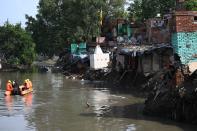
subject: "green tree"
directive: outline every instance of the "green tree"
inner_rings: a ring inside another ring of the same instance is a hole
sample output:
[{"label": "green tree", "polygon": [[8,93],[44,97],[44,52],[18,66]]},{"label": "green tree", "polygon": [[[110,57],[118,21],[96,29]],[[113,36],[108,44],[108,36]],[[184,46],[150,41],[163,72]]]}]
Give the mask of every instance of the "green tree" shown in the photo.
[{"label": "green tree", "polygon": [[163,15],[170,9],[175,8],[175,1],[173,0],[142,0],[142,14],[143,18],[148,19],[146,18],[151,18],[155,17],[159,12],[162,16]]},{"label": "green tree", "polygon": [[113,17],[111,18],[118,17],[124,15],[124,6],[125,0],[39,0],[38,13],[35,18],[30,16],[26,16],[27,20],[26,24],[27,24],[26,30],[31,33],[32,37],[36,43],[36,49],[38,53],[44,53],[49,55],[53,55],[54,53],[58,53],[65,46],[67,39],[73,40],[72,39],[76,40],[82,36],[83,36],[87,39],[91,38],[91,36],[96,36],[99,32],[98,27],[99,29],[99,12],[102,8],[103,12],[103,17],[108,16]]},{"label": "green tree", "polygon": [[134,2],[130,4],[130,7],[128,8],[129,14],[130,19],[134,19],[135,21],[140,22],[142,19],[142,2],[139,0],[134,0]]},{"label": "green tree", "polygon": [[9,63],[17,65],[22,64],[28,65],[32,64],[33,61],[35,57],[35,49],[34,51],[35,45],[30,34],[28,34],[23,28],[22,29],[20,24],[13,25],[8,22],[7,22],[2,26],[0,26],[0,50],[5,53],[5,56]]},{"label": "green tree", "polygon": [[138,20],[142,20],[141,21],[145,19],[152,18],[154,18],[159,12],[162,16],[163,15],[170,9],[176,8],[175,7],[175,1],[173,0],[134,0],[134,3],[131,4],[129,8],[129,9],[131,16]]},{"label": "green tree", "polygon": [[186,4],[184,4],[187,10],[196,11],[197,11],[197,0],[189,0],[184,3]]}]

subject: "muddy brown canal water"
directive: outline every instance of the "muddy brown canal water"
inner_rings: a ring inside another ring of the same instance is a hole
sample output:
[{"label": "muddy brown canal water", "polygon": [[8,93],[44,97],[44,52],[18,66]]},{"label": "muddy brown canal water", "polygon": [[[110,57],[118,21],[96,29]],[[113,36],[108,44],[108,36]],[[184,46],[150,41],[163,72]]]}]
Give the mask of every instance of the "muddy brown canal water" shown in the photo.
[{"label": "muddy brown canal water", "polygon": [[[156,118],[147,117],[142,115],[142,111],[144,99],[133,95],[129,93],[122,93],[111,91],[108,89],[99,87],[94,84],[84,84],[84,82],[71,80],[66,80],[64,76],[60,74],[44,73],[21,73],[17,72],[9,73],[1,72],[0,75],[0,131],[71,131],[186,131],[186,130],[190,131],[197,130],[197,127],[189,125],[177,123],[167,120]],[[34,92],[25,96],[16,96],[4,97],[5,83],[7,79],[17,80],[21,83],[26,78],[32,79]]]}]

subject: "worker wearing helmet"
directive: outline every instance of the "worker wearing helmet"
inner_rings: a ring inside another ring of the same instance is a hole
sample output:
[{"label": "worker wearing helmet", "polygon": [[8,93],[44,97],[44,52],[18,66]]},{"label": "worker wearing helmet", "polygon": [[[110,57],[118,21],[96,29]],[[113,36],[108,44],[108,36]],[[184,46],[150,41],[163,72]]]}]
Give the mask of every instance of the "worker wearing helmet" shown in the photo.
[{"label": "worker wearing helmet", "polygon": [[19,85],[18,84],[16,80],[15,79],[12,83],[13,89],[13,94],[15,95],[19,95],[20,93]]},{"label": "worker wearing helmet", "polygon": [[24,82],[25,89],[29,89],[30,87],[28,79],[27,78]]},{"label": "worker wearing helmet", "polygon": [[30,88],[32,88],[32,83],[28,78],[27,80]]},{"label": "worker wearing helmet", "polygon": [[22,85],[24,85],[24,89],[27,89],[27,80],[24,80],[24,84]]},{"label": "worker wearing helmet", "polygon": [[13,91],[13,87],[11,81],[12,80],[8,80],[6,84],[6,91]]}]

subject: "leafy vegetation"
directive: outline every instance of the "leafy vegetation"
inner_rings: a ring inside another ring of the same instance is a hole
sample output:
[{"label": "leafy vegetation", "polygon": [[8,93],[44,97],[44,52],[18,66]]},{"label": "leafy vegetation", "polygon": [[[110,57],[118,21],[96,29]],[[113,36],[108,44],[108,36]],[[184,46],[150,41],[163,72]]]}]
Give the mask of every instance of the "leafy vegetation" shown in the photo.
[{"label": "leafy vegetation", "polygon": [[33,61],[35,57],[35,52],[34,47],[35,49],[35,44],[32,39],[30,34],[28,34],[23,28],[22,29],[20,24],[13,25],[8,22],[7,22],[2,26],[0,26],[0,50],[5,53],[5,58],[7,59],[8,63],[16,65],[23,64],[28,65],[32,64]]},{"label": "leafy vegetation", "polygon": [[187,10],[196,11],[197,11],[197,0],[189,0],[185,2],[185,6]]},{"label": "leafy vegetation", "polygon": [[[38,13],[35,18],[31,16],[26,15],[27,20],[26,25],[27,25],[26,30],[22,29],[20,24],[12,25],[7,22],[2,26],[0,26],[0,50],[5,52],[5,56],[9,63],[17,65],[20,64],[31,64],[35,57],[35,51],[38,53],[43,53],[47,55],[51,56],[55,54],[59,54],[62,49],[68,46],[68,43],[75,41],[89,40],[91,38],[100,34],[101,19],[106,22],[112,19],[121,18],[128,18],[128,14],[124,10],[124,6],[127,0],[39,0]],[[128,9],[129,13],[129,17],[133,19],[138,22],[142,22],[146,19],[154,17],[159,13],[162,15],[169,11],[169,9],[175,9],[175,0],[134,0],[130,5]],[[197,4],[196,0],[189,0],[185,2],[185,7],[189,10],[197,10]]]},{"label": "leafy vegetation", "polygon": [[130,7],[128,8],[129,14],[130,19],[132,19],[138,22],[142,21],[143,20],[142,15],[142,1],[138,0],[134,0],[134,2],[130,4]]},{"label": "leafy vegetation", "polygon": [[99,34],[99,15],[102,9],[103,14],[103,18],[114,18],[121,17],[126,14],[124,14],[124,6],[125,0],[40,0],[38,8],[38,13],[35,18],[30,16],[26,16],[28,21],[26,22],[27,26],[26,30],[30,32],[33,38],[36,43],[36,51],[39,53],[43,53],[48,55],[52,55],[56,53],[59,53],[66,44],[73,40],[77,40],[83,36],[86,40],[90,38]]},{"label": "leafy vegetation", "polygon": [[129,8],[128,9],[130,16],[131,17],[138,21],[143,21],[145,19],[151,18],[155,17],[158,13],[162,15],[163,15],[171,9],[175,8],[175,1],[173,0],[134,0],[133,4],[132,2]]}]

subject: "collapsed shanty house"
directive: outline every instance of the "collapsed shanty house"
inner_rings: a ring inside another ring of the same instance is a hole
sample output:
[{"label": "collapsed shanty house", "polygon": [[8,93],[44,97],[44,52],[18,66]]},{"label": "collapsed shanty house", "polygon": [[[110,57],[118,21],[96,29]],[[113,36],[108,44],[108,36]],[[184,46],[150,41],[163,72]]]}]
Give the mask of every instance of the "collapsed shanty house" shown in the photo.
[{"label": "collapsed shanty house", "polygon": [[120,47],[120,49],[118,49],[118,53],[116,59],[116,67],[117,71],[126,70],[131,70],[136,71],[145,75],[148,75],[156,72],[163,68],[168,66],[170,63],[170,59],[169,61],[170,55],[171,57],[173,53],[172,48],[170,45],[166,44],[160,44],[158,45],[150,45],[136,46],[132,45],[124,47]]},{"label": "collapsed shanty house", "polygon": [[165,18],[160,18],[162,17],[156,18],[151,18],[146,21],[146,26],[147,30],[146,34],[148,38],[148,42],[151,43],[155,43],[159,44],[164,43],[170,43],[170,34],[171,36],[169,28],[170,23],[168,19],[170,18],[170,14],[168,14],[168,17],[166,14]]},{"label": "collapsed shanty house", "polygon": [[145,103],[144,113],[150,115],[160,116],[165,117],[176,120],[196,124],[197,122],[197,113],[196,109],[197,105],[197,63],[197,21],[197,11],[187,11],[183,8],[185,0],[177,0],[177,11],[174,12],[172,16],[172,26],[171,28],[172,32],[171,41],[174,51],[180,57],[179,61],[174,63],[170,68],[158,73],[158,75],[156,75],[147,83],[147,87],[152,90],[147,99]]}]

